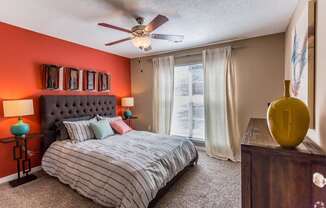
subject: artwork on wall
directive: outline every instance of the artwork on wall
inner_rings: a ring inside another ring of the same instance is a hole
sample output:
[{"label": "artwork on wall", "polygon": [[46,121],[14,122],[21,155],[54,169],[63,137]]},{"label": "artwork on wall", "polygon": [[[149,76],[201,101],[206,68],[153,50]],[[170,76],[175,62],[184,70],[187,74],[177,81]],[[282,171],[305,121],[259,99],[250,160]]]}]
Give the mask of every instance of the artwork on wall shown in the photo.
[{"label": "artwork on wall", "polygon": [[61,66],[51,65],[44,65],[42,66],[43,70],[43,88],[46,89],[55,90],[60,89],[61,76],[60,75],[62,68]]},{"label": "artwork on wall", "polygon": [[99,73],[98,76],[98,85],[99,91],[109,91],[111,87],[110,84],[111,86],[111,75],[106,73]]},{"label": "artwork on wall", "polygon": [[86,70],[88,71],[84,71],[84,90],[88,90],[91,91],[96,90],[96,72],[94,71],[90,71]]},{"label": "artwork on wall", "polygon": [[70,90],[79,90],[79,84],[80,86],[79,79],[79,70],[74,68],[65,68],[65,89]]},{"label": "artwork on wall", "polygon": [[111,90],[111,75],[107,73],[101,72],[98,73],[92,70],[83,70],[71,67],[64,67],[51,64],[42,64],[43,87],[44,89],[55,90],[76,90],[83,91],[81,90],[94,91],[100,91],[102,92]]},{"label": "artwork on wall", "polygon": [[310,114],[310,128],[314,128],[314,87],[315,65],[315,12],[316,6],[315,1],[309,1],[307,7],[303,11],[296,24],[292,33],[292,43],[291,66],[291,91],[293,96],[298,98],[305,102],[309,108]]}]

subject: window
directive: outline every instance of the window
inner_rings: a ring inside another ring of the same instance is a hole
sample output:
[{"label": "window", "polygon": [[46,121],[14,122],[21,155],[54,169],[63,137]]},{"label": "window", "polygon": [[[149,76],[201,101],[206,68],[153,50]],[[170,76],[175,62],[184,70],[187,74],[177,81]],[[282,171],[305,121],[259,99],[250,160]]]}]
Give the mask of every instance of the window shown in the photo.
[{"label": "window", "polygon": [[174,70],[174,95],[173,112],[172,119],[171,134],[181,136],[188,137],[194,140],[204,141],[204,95],[203,66],[202,64],[192,64],[190,65],[176,66]]}]

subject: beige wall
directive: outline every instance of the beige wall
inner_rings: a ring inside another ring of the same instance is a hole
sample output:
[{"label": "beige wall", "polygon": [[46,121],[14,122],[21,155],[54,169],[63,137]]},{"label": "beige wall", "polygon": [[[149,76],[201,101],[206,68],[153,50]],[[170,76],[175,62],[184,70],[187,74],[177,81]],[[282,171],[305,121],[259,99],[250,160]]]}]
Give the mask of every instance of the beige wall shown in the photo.
[{"label": "beige wall", "polygon": [[[240,47],[233,50],[233,56],[234,64],[236,68],[238,84],[238,104],[237,108],[239,113],[239,122],[241,134],[245,129],[250,117],[265,117],[267,108],[267,103],[279,97],[283,94],[284,64],[284,33],[273,35],[228,43],[230,45]],[[131,61],[132,94],[135,98],[135,105],[134,114],[139,116],[140,119],[134,123],[135,128],[142,130],[150,130],[152,123],[152,98],[153,80],[152,57],[142,58],[140,67],[138,58]],[[196,52],[201,52],[204,48],[175,52],[172,54],[184,54]],[[208,46],[211,47],[223,46],[221,45]],[[143,72],[140,71],[142,67]]]},{"label": "beige wall", "polygon": [[[315,129],[309,129],[308,136],[312,138],[316,142],[324,149],[326,150],[326,0],[317,0],[317,13],[316,42],[316,57],[315,80]],[[291,44],[290,39],[290,32],[292,29],[291,25],[295,25],[297,15],[294,15],[287,31],[285,51],[286,55],[285,65],[285,76],[288,77],[290,72],[289,57],[290,50]],[[300,0],[297,8],[295,14],[297,14],[302,10],[305,0]]]}]

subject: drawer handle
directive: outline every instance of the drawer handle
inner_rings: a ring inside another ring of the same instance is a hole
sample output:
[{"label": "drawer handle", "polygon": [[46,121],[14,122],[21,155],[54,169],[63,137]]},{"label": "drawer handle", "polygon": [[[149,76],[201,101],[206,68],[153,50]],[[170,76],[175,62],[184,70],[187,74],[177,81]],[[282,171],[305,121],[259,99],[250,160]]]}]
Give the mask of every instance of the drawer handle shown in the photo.
[{"label": "drawer handle", "polygon": [[317,187],[322,188],[325,186],[326,186],[326,179],[321,173],[315,172],[313,175],[313,182]]},{"label": "drawer handle", "polygon": [[313,208],[325,208],[325,203],[321,201],[317,201],[316,204],[315,202]]}]

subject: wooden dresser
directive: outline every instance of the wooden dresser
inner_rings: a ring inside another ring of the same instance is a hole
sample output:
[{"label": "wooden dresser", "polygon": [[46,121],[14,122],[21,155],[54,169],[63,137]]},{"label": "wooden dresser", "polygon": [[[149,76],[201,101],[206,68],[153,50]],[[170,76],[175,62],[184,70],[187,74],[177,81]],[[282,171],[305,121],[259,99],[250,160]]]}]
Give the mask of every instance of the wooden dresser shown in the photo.
[{"label": "wooden dresser", "polygon": [[[315,208],[326,207],[326,179],[322,178],[326,175],[326,154],[321,148],[307,137],[296,149],[282,149],[271,136],[268,130],[266,119],[251,119],[246,132],[242,139],[241,148],[241,156],[242,208]],[[322,189],[315,184],[321,186],[325,185]]]}]

